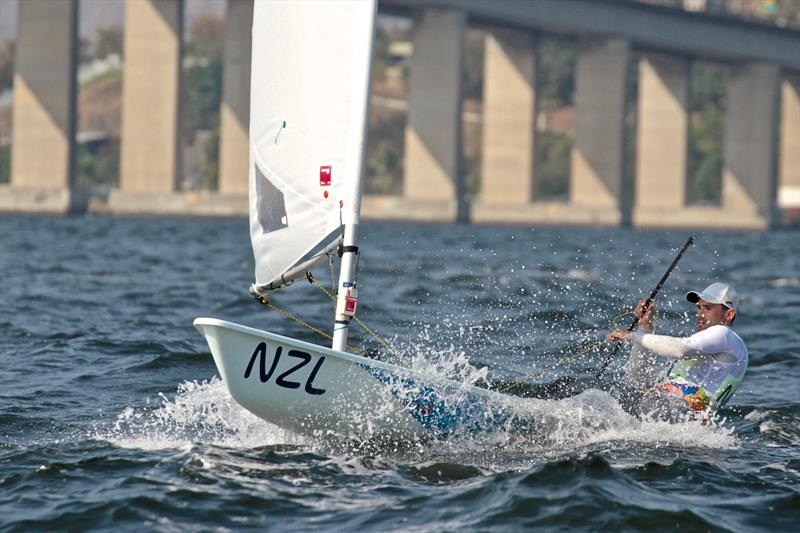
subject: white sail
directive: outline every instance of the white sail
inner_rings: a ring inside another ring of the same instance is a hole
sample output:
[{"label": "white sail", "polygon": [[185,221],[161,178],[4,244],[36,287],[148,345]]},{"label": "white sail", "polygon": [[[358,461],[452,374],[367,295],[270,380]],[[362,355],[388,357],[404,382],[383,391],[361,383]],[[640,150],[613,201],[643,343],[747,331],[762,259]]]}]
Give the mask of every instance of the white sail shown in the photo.
[{"label": "white sail", "polygon": [[340,242],[343,224],[357,223],[360,200],[365,128],[375,7],[374,0],[336,1],[305,1],[254,2],[250,121],[250,230],[256,265],[254,290],[259,293],[276,288],[302,275]]},{"label": "white sail", "polygon": [[355,441],[398,443],[408,439],[444,438],[462,432],[483,433],[519,423],[505,409],[507,399],[504,395],[440,378],[431,378],[417,371],[345,353],[350,319],[355,314],[357,238],[372,38],[375,14],[375,0],[293,1],[256,1],[254,12],[251,105],[250,213],[251,237],[256,263],[255,293],[263,294],[305,273],[325,250],[342,240],[342,259],[332,349],[210,318],[198,318],[194,324],[206,338],[218,370],[234,399],[257,416],[295,432],[327,440],[332,433]]}]

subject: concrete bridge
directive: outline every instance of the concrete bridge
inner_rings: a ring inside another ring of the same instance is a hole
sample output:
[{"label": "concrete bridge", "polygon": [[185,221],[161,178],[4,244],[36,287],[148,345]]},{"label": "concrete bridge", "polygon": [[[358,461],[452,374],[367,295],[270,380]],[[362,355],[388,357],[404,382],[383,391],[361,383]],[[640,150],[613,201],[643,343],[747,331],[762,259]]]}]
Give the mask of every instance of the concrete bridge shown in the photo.
[{"label": "concrete bridge", "polygon": [[[403,195],[366,198],[362,207],[366,218],[541,224],[616,225],[628,223],[638,227],[708,227],[764,229],[774,224],[778,190],[800,206],[800,31],[617,0],[380,0],[380,10],[414,17],[413,51],[404,161]],[[242,214],[246,213],[250,42],[252,0],[227,0],[218,192],[179,193],[180,176],[178,127],[183,4],[178,0],[128,0],[126,6],[120,176],[118,189],[111,192],[105,209],[117,214]],[[67,212],[84,209],[87,203],[73,185],[72,172],[75,149],[75,80],[77,49],[77,0],[28,0],[19,4],[11,183],[0,187],[0,211]],[[544,202],[537,200],[535,183],[537,36],[545,32],[577,37],[575,144],[571,156],[568,202]],[[718,208],[687,204],[690,61],[697,59],[722,61],[731,67],[724,132],[724,167]],[[473,25],[486,31],[484,82],[481,195],[468,203],[461,170],[461,75],[466,27]],[[623,154],[627,64],[637,56],[639,81],[634,199],[623,200]]]}]

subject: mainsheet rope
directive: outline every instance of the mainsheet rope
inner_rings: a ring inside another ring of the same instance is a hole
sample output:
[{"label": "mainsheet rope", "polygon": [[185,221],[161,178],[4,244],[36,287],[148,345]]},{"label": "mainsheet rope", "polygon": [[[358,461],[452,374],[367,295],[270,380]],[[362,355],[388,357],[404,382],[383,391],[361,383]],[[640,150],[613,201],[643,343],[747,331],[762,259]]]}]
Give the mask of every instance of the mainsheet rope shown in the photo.
[{"label": "mainsheet rope", "polygon": [[[580,352],[559,359],[552,365],[539,371],[526,374],[513,384],[500,388],[497,392],[506,393],[533,380],[541,377],[554,370],[577,360],[607,344],[605,340],[595,342]],[[272,304],[266,297],[258,296],[257,300],[264,305],[329,340],[334,339],[331,335],[316,327],[304,321],[298,317]],[[390,344],[376,332],[357,317],[351,317],[376,341],[386,350],[399,359],[407,367],[411,367],[411,361],[392,348]],[[310,283],[317,287],[333,301],[335,307],[336,297],[333,292],[327,289],[308,271],[307,278]],[[622,318],[629,315],[634,315],[634,311],[623,311],[612,318],[611,323],[614,328],[618,327],[617,322]],[[356,354],[362,354],[367,350],[360,350],[351,344],[346,346]],[[658,312],[656,309],[655,322],[658,318]]]},{"label": "mainsheet rope", "polygon": [[[549,372],[583,357],[589,353],[598,349],[606,344],[606,340],[601,340],[590,345],[584,350],[556,361],[554,364],[542,370],[524,375],[520,380],[508,386],[498,389],[499,392],[507,392],[515,388],[528,383],[532,380],[543,376]],[[634,311],[623,311],[612,318],[611,323],[613,328],[619,328],[617,322],[624,317],[630,315],[635,315]],[[658,319],[658,310],[655,310],[655,316],[653,321],[654,325]]]},{"label": "mainsheet rope", "polygon": [[[388,342],[356,316],[351,317],[358,324],[375,340],[386,350],[403,362],[407,366],[411,367],[411,361],[399,353],[390,346]],[[317,280],[313,276],[309,271],[307,277],[309,282],[324,292],[330,299],[334,301],[334,306],[336,301],[336,295],[329,291]]]},{"label": "mainsheet rope", "polygon": [[[292,320],[314,332],[329,340],[334,339],[331,335],[301,319],[297,316],[273,304],[266,297],[258,295],[257,299],[260,303]],[[411,360],[394,350],[389,343],[365,323],[357,317],[353,316],[352,318],[357,323],[376,341],[387,351],[399,359],[407,367],[411,367]],[[326,288],[308,272],[307,277],[308,281],[313,285],[317,287],[331,299],[334,303],[335,308],[336,296]],[[362,354],[367,350],[360,350],[349,342],[346,347],[356,354]]]}]

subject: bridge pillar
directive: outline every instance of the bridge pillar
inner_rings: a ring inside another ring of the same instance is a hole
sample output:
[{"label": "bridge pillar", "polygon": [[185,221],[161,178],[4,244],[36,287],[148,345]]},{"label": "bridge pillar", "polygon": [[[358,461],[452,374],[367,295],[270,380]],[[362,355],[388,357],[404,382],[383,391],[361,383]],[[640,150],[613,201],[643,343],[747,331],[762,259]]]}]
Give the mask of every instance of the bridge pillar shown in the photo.
[{"label": "bridge pillar", "polygon": [[466,216],[463,194],[463,178],[460,174],[462,131],[461,123],[462,103],[462,71],[465,25],[465,14],[457,10],[430,8],[417,14],[413,31],[413,54],[411,60],[411,82],[409,100],[408,122],[405,133],[404,176],[404,198],[408,205],[408,210],[403,218],[415,218],[415,214],[425,210],[424,219],[457,220]]},{"label": "bridge pillar", "polygon": [[772,222],[775,188],[775,169],[777,104],[780,72],[777,66],[769,64],[752,64],[735,67],[732,71],[728,97],[727,119],[725,124],[724,151],[725,165],[723,169],[721,209],[726,212],[725,217],[737,220],[737,226],[755,229],[766,229]]},{"label": "bridge pillar", "polygon": [[72,174],[75,144],[77,37],[77,2],[73,0],[54,2],[42,0],[28,0],[18,4],[18,34],[14,83],[14,117],[12,131],[11,179],[9,185],[0,185],[0,212],[39,212],[62,213],[85,208],[85,203],[72,188]]},{"label": "bridge pillar", "polygon": [[576,218],[572,221],[590,224],[615,225],[622,223],[622,215],[620,202],[623,171],[623,143],[627,65],[629,54],[629,42],[620,39],[586,41],[581,44],[577,59],[576,72],[576,141],[571,156],[570,203]]},{"label": "bridge pillar", "polygon": [[779,183],[778,190],[778,206],[784,209],[792,210],[796,222],[800,215],[800,76],[785,76],[781,85],[781,106],[780,129],[779,165],[778,176]]},{"label": "bridge pillar", "polygon": [[251,45],[251,33],[253,13],[253,0],[227,0],[225,22],[223,77],[223,89],[220,119],[220,143],[219,150],[220,158],[218,191],[222,194],[248,195],[249,149],[249,112]]},{"label": "bridge pillar", "polygon": [[480,201],[473,206],[473,219],[486,220],[506,217],[506,207],[517,206],[527,206],[534,198],[534,151],[536,108],[536,56],[534,38],[531,33],[507,30],[494,30],[485,37],[481,182]]},{"label": "bridge pillar", "polygon": [[179,0],[126,0],[124,45],[125,59],[123,78],[119,189],[113,190],[109,197],[109,208],[116,213],[158,213],[170,199],[169,194],[177,189],[181,166],[179,155],[180,76],[181,72],[183,3]]},{"label": "bridge pillar", "polygon": [[686,185],[688,163],[689,101],[689,63],[687,59],[650,54],[639,60],[639,74],[636,179],[634,207],[632,217],[634,226],[685,226]]}]

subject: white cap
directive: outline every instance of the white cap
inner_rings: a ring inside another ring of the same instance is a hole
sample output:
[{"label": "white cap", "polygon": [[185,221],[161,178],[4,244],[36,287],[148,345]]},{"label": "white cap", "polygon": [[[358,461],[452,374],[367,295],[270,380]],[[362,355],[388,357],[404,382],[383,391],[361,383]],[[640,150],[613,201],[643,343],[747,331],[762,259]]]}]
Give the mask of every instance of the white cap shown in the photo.
[{"label": "white cap", "polygon": [[715,282],[710,285],[700,292],[692,291],[688,292],[686,296],[687,300],[692,303],[697,303],[699,299],[712,303],[725,305],[726,307],[736,309],[738,306],[738,297],[734,288],[730,284],[719,282]]}]

